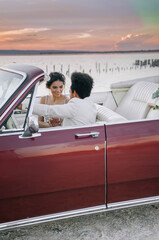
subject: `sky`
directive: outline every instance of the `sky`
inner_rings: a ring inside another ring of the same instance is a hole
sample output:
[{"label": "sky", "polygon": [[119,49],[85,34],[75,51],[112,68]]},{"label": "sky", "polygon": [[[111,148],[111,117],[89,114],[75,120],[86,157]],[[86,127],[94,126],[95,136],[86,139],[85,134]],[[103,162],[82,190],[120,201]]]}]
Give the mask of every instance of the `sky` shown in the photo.
[{"label": "sky", "polygon": [[159,0],[0,0],[0,50],[61,50],[94,51],[108,51],[141,50],[150,50],[159,49]]}]

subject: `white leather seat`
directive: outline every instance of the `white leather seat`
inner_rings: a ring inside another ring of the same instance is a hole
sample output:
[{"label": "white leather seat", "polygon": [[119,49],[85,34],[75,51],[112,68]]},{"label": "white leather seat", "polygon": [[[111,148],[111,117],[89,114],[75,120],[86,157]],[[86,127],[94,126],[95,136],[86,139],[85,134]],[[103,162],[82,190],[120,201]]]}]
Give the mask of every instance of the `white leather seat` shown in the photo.
[{"label": "white leather seat", "polygon": [[126,121],[128,120],[119,114],[115,112],[110,109],[100,105],[96,104],[97,110],[97,123],[98,121],[102,122],[101,121],[106,123],[121,122]]},{"label": "white leather seat", "polygon": [[152,118],[152,114],[150,117],[150,110],[152,111],[156,111],[155,110],[151,110],[152,108],[151,104],[152,105],[157,103],[158,99],[152,99],[152,94],[159,88],[159,84],[158,83],[146,82],[142,82],[142,81],[133,85],[129,90],[122,100],[119,106],[117,107],[116,112],[121,115],[130,120],[134,120],[148,118]]}]

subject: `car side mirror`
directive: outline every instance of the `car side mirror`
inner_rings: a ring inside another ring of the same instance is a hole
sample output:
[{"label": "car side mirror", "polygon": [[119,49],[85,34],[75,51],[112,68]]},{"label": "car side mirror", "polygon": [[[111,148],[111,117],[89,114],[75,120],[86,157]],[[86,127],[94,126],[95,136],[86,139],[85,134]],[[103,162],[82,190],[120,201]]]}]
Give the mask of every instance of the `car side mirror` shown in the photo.
[{"label": "car side mirror", "polygon": [[21,138],[33,138],[41,136],[41,133],[38,133],[39,129],[38,123],[37,119],[33,116],[29,116],[31,117],[28,117],[27,121],[27,125],[26,129],[22,135],[18,137]]}]

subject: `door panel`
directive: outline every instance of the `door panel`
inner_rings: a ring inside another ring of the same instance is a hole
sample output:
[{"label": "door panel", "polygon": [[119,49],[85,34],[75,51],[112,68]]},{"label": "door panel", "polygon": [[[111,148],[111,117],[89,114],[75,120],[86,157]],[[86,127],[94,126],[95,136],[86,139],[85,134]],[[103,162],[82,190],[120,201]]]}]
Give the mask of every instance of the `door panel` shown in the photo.
[{"label": "door panel", "polygon": [[116,202],[155,196],[159,195],[159,120],[153,121],[141,122],[111,125],[106,126],[107,144],[107,199],[108,203],[112,203]]},{"label": "door panel", "polygon": [[[1,136],[0,153],[0,203],[1,207],[0,212],[0,222],[10,221],[23,218],[37,216],[59,212],[88,207],[105,204],[105,141],[104,126],[97,126],[99,127],[80,128],[60,130],[56,130],[52,131],[49,129],[41,133],[41,137],[29,139],[19,139],[19,135]],[[95,138],[91,136],[75,137],[75,134],[80,134],[92,132],[92,131],[99,132],[99,136]]]}]

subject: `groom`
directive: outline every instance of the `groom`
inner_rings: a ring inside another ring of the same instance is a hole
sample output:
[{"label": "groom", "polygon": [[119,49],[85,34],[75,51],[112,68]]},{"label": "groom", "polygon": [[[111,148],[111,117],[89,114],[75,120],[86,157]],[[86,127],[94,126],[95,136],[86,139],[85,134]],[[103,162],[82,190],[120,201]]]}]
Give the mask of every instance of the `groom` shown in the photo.
[{"label": "groom", "polygon": [[34,106],[33,113],[34,114],[42,116],[48,116],[52,117],[63,118],[63,126],[72,126],[87,125],[94,124],[96,120],[96,116],[97,112],[95,104],[91,101],[89,97],[91,93],[91,91],[93,87],[93,79],[87,74],[78,72],[74,72],[71,76],[70,97],[70,99],[68,103],[64,105],[51,105],[37,104]]}]

